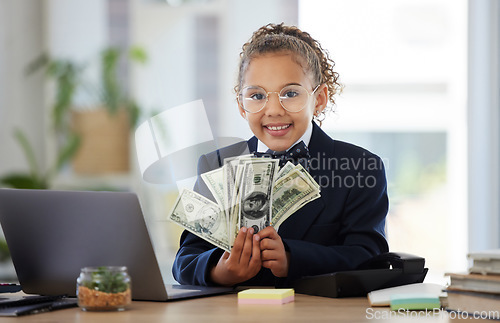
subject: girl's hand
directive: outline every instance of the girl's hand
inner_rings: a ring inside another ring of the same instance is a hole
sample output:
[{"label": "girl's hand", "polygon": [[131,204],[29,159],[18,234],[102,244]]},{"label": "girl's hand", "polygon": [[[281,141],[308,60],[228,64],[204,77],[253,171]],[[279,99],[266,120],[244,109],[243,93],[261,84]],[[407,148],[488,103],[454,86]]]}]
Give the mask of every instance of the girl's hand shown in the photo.
[{"label": "girl's hand", "polygon": [[289,265],[289,253],[285,251],[285,248],[281,238],[273,227],[269,226],[254,235],[260,240],[262,267],[269,268],[276,277],[285,277],[288,275]]},{"label": "girl's hand", "polygon": [[255,276],[261,270],[260,246],[259,241],[257,236],[254,236],[254,229],[242,227],[239,232],[234,242],[231,253],[225,252],[219,260],[216,266],[212,269],[210,274],[213,282],[226,286],[231,286],[245,281]]}]

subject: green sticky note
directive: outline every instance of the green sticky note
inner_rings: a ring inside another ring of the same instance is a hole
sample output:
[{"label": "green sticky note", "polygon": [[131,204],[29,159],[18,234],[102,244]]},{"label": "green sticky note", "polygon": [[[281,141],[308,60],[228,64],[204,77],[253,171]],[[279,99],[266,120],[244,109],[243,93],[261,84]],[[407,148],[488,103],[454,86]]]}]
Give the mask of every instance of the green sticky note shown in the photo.
[{"label": "green sticky note", "polygon": [[391,310],[397,310],[401,309],[412,310],[426,310],[438,309],[441,307],[439,297],[435,295],[427,294],[396,294],[392,295],[391,294],[390,305]]}]

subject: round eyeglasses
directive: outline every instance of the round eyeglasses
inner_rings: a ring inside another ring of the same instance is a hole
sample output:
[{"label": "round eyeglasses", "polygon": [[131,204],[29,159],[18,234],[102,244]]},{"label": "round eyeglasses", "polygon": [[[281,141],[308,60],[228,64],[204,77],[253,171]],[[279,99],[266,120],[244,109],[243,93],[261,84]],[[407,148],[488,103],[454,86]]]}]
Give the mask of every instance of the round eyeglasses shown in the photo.
[{"label": "round eyeglasses", "polygon": [[268,92],[258,86],[248,86],[240,90],[238,94],[237,99],[243,109],[249,113],[258,113],[264,108],[269,99],[269,95],[273,93],[277,94],[282,107],[289,112],[298,112],[302,110],[306,107],[310,96],[314,94],[320,85],[316,86],[310,94],[303,86],[294,84],[285,86],[280,92]]}]

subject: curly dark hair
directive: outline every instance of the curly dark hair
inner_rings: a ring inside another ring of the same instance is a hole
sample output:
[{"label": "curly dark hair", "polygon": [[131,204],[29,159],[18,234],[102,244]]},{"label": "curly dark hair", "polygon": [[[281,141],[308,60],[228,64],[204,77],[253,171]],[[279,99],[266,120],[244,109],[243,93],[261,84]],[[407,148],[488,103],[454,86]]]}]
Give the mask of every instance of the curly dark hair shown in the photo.
[{"label": "curly dark hair", "polygon": [[318,41],[311,37],[309,33],[302,31],[295,26],[287,26],[282,23],[276,24],[271,23],[264,26],[255,31],[249,41],[242,46],[242,51],[240,54],[240,59],[237,85],[233,88],[237,94],[242,87],[243,77],[250,61],[254,57],[268,53],[281,52],[290,52],[295,56],[294,58],[302,67],[306,73],[310,72],[316,85],[326,84],[328,88],[328,100],[335,106],[335,100],[334,96],[342,91],[343,86],[339,81],[339,74],[333,70],[335,63],[329,56],[328,52],[323,48]]}]

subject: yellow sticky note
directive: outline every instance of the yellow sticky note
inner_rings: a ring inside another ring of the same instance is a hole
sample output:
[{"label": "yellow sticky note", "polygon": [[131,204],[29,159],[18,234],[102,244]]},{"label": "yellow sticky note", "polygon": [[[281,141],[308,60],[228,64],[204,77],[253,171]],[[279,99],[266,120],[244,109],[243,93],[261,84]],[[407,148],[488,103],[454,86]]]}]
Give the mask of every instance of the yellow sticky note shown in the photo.
[{"label": "yellow sticky note", "polygon": [[248,289],[238,293],[238,303],[243,304],[283,304],[294,301],[294,289]]}]

